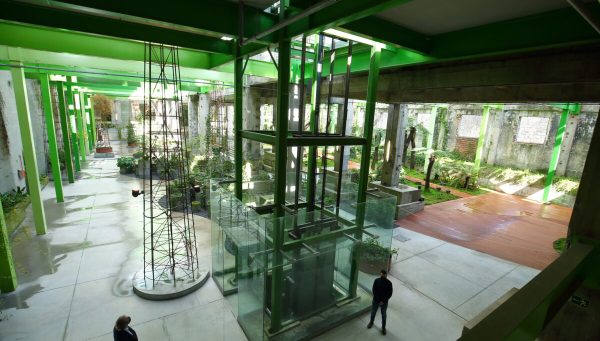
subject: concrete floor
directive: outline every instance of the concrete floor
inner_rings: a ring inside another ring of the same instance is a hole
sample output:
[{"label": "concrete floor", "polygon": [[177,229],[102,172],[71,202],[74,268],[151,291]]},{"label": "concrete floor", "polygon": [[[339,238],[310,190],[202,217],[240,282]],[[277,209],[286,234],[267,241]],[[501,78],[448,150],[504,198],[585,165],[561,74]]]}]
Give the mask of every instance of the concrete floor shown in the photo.
[{"label": "concrete floor", "polygon": [[[121,314],[132,315],[132,326],[142,340],[246,340],[235,319],[235,295],[224,298],[211,280],[193,294],[171,301],[156,302],[143,300],[131,292],[131,277],[142,266],[141,229],[141,198],[131,198],[130,189],[139,187],[139,178],[119,174],[115,159],[90,160],[81,173],[81,179],[74,184],[65,186],[66,200],[65,204],[56,204],[53,199],[54,191],[51,184],[42,190],[49,228],[47,235],[36,237],[31,221],[31,211],[12,242],[19,282],[19,289],[13,293],[0,295],[0,340],[112,340],[111,330],[115,320]],[[537,274],[537,270],[458,246],[399,227],[392,244],[399,249],[399,257],[395,260],[389,277],[395,288],[388,310],[388,340],[454,340],[460,335],[463,324],[513,287],[520,288]],[[316,338],[320,340],[361,340],[379,336],[379,315],[374,329],[367,330],[368,313]],[[210,267],[210,227],[207,220],[197,216],[196,225],[200,263]]]}]

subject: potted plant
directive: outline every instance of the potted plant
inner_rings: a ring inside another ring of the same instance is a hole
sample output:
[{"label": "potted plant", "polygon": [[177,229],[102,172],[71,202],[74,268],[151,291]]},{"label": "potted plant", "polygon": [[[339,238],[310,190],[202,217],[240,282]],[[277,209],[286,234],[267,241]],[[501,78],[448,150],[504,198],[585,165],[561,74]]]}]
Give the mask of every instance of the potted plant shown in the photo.
[{"label": "potted plant", "polygon": [[119,157],[117,160],[117,165],[120,169],[120,173],[123,174],[127,174],[132,173],[135,171],[137,164],[136,160],[134,158],[124,156],[126,157]]},{"label": "potted plant", "polygon": [[353,255],[358,262],[359,270],[365,273],[378,275],[382,269],[390,270],[392,257],[397,258],[398,252],[398,248],[389,248],[385,247],[374,238],[369,238],[364,241],[357,242],[354,246]]},{"label": "potted plant", "polygon": [[136,135],[135,136],[135,131],[133,125],[134,124],[129,123],[127,126],[127,142],[129,147],[133,147],[137,146],[138,142],[138,139]]},{"label": "potted plant", "polygon": [[199,201],[195,200],[191,202],[191,209],[193,213],[199,213],[202,207],[202,203]]}]

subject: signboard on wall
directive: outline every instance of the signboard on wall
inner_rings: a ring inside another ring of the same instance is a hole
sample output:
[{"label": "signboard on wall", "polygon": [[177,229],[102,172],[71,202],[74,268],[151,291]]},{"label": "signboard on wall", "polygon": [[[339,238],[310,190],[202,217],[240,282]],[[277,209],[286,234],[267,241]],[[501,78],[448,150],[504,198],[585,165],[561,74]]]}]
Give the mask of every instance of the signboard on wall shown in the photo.
[{"label": "signboard on wall", "polygon": [[520,117],[518,130],[516,136],[516,142],[520,143],[541,144],[545,144],[547,139],[550,122],[548,117],[524,116]]},{"label": "signboard on wall", "polygon": [[479,133],[481,125],[482,115],[461,115],[458,127],[458,133],[457,133],[459,137],[470,138],[479,138]]}]

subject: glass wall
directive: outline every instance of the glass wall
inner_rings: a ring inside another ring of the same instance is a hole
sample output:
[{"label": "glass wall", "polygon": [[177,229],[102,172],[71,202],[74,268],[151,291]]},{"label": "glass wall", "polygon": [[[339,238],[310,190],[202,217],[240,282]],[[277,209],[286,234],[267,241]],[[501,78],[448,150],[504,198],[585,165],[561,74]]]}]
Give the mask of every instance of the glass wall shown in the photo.
[{"label": "glass wall", "polygon": [[[396,204],[396,198],[377,191],[370,191],[366,203],[356,204],[356,184],[346,182],[344,188],[345,194],[338,208],[333,201],[311,211],[302,208],[277,219],[267,210],[261,215],[234,197],[231,183],[213,180],[211,187],[211,199],[213,278],[224,294],[237,293],[238,320],[249,340],[278,339],[299,339],[315,334],[331,325],[352,317],[369,309],[371,302],[371,285],[380,270],[389,268],[391,242]],[[283,232],[282,245],[273,245],[274,231]],[[250,197],[255,195],[251,190],[260,187],[248,182],[243,187]],[[328,182],[333,186],[337,183],[333,180]]]}]

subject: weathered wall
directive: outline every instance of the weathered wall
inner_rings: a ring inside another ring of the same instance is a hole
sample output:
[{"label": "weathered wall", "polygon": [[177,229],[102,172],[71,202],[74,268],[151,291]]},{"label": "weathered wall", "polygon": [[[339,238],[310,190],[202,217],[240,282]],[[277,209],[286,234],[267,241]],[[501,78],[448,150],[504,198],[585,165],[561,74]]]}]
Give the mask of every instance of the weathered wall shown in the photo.
[{"label": "weathered wall", "polygon": [[[509,104],[500,109],[491,109],[486,133],[482,159],[484,163],[516,168],[546,171],[550,161],[561,114],[561,110],[547,105],[525,104]],[[473,159],[477,145],[479,121],[472,119],[483,114],[482,104],[454,104],[445,109],[441,109],[436,121],[434,136],[434,149],[459,152],[467,158]],[[579,177],[584,164],[600,106],[596,105],[583,105],[580,115],[571,115],[568,122],[556,174]],[[432,105],[420,104],[411,104],[409,108],[409,125],[421,125],[417,130],[416,146],[420,147],[425,145],[424,134],[430,115]],[[542,122],[547,118],[547,128],[538,131],[532,126],[522,131],[521,138],[527,136],[532,139],[539,138],[543,143],[520,142],[517,137],[520,123],[523,117],[527,119],[533,118],[535,124],[540,117]],[[461,119],[468,114],[472,128],[465,124],[460,134]]]},{"label": "weathered wall", "polygon": [[[9,71],[0,71],[0,193],[6,192],[18,187],[25,187],[25,179],[19,177],[18,171],[24,169],[24,165],[22,159],[22,146],[15,99],[12,84],[12,78]],[[36,157],[40,174],[46,174],[47,169],[46,152],[47,143],[43,111],[41,105],[41,98],[39,82],[35,80],[27,80],[26,85],[28,93],[28,98],[32,131],[36,153]]]}]

